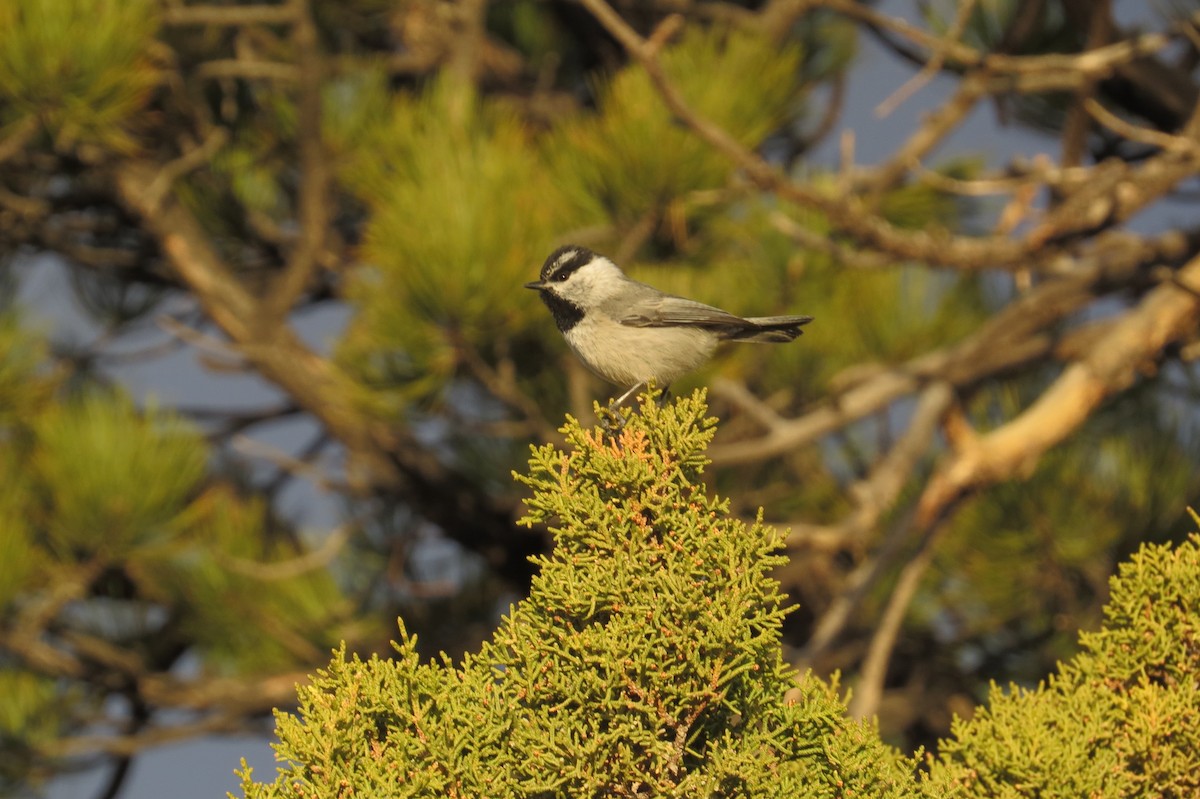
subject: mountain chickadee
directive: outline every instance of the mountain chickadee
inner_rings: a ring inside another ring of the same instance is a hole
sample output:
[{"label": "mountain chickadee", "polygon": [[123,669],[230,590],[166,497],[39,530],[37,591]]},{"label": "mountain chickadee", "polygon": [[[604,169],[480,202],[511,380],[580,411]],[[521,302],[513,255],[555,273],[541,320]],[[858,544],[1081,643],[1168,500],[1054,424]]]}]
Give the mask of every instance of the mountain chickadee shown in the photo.
[{"label": "mountain chickadee", "polygon": [[792,341],[802,333],[800,328],[814,319],[810,316],[782,316],[742,318],[712,306],[662,292],[646,284],[628,278],[614,262],[582,246],[568,245],[555,250],[544,262],[539,279],[524,286],[538,291],[572,350],[593,373],[614,384],[629,388],[612,406],[616,407],[650,381],[665,389],[670,382],[708,361],[720,340],[779,343]]}]

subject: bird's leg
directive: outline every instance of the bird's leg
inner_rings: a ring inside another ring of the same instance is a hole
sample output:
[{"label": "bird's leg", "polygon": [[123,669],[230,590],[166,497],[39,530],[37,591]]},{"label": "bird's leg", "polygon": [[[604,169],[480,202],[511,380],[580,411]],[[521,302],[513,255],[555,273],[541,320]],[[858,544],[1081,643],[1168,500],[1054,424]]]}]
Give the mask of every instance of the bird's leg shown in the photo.
[{"label": "bird's leg", "polygon": [[629,388],[623,395],[614,401],[609,406],[610,410],[614,410],[624,404],[629,397],[634,394],[640,389],[647,385],[647,381],[642,381]]},{"label": "bird's leg", "polygon": [[627,421],[627,417],[620,409],[621,405],[627,401],[633,394],[646,385],[644,381],[634,385],[618,398],[610,402],[600,415],[600,421],[603,428],[610,433],[616,432],[623,428]]}]

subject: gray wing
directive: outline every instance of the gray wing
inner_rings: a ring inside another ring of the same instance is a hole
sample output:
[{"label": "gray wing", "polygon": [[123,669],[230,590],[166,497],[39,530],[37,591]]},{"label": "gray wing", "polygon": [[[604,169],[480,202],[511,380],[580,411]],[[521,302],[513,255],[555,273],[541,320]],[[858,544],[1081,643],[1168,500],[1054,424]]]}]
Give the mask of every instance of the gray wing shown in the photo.
[{"label": "gray wing", "polygon": [[621,324],[633,327],[697,326],[719,328],[730,327],[743,328],[747,326],[746,320],[721,309],[681,297],[655,292],[651,295],[645,294],[613,314]]}]

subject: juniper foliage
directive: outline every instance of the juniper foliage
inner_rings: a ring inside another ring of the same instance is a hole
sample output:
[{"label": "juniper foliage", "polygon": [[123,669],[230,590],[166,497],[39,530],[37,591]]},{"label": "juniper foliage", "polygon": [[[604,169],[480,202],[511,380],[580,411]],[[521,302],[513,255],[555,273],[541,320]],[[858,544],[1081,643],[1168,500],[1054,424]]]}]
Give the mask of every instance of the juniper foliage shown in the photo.
[{"label": "juniper foliage", "polygon": [[1146,545],[1111,579],[1111,597],[1105,609],[1105,624],[1099,631],[1081,633],[1082,652],[1060,667],[1058,673],[1034,689],[993,687],[988,705],[979,709],[972,720],[955,722],[952,740],[943,742],[932,777],[949,794],[957,789],[972,797],[1041,797],[1179,798],[1200,796],[1200,575],[1200,534],[1196,534],[1176,548],[1165,545]]},{"label": "juniper foliage", "polygon": [[702,479],[715,422],[700,392],[661,407],[649,395],[616,435],[569,418],[562,430],[568,445],[534,448],[528,472],[515,477],[531,489],[524,524],[546,524],[555,540],[526,599],[510,609],[491,641],[456,665],[447,658],[422,664],[413,638],[401,627],[396,657],[362,660],[343,651],[301,691],[298,715],[279,713],[277,756],[286,766],[274,783],[257,783],[243,764],[243,787],[247,797],[418,796],[569,797],[591,796],[746,797],[920,796],[924,785],[913,776],[913,763],[881,742],[872,724],[847,720],[835,687],[808,675],[799,678],[781,658],[780,633],[786,602],[769,571],[781,562],[778,534],[758,521],[750,525],[730,516],[726,501],[707,494]]}]

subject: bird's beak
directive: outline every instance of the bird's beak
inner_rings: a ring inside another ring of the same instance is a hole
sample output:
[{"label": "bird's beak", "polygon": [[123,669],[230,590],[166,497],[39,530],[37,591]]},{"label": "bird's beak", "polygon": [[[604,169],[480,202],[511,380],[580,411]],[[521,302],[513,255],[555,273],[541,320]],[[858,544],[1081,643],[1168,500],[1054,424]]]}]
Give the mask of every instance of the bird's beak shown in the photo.
[{"label": "bird's beak", "polygon": [[536,281],[525,283],[524,286],[525,288],[535,290],[542,290],[546,288],[545,282],[538,280],[540,281]]}]

